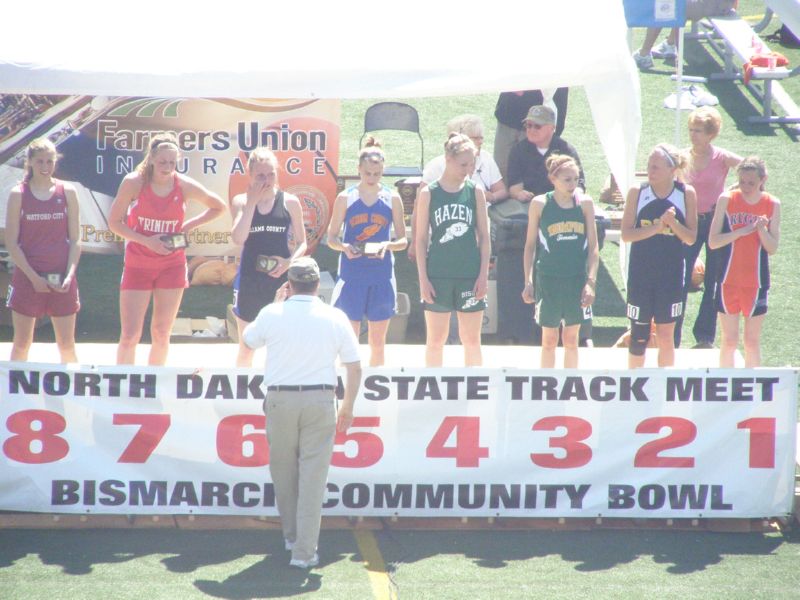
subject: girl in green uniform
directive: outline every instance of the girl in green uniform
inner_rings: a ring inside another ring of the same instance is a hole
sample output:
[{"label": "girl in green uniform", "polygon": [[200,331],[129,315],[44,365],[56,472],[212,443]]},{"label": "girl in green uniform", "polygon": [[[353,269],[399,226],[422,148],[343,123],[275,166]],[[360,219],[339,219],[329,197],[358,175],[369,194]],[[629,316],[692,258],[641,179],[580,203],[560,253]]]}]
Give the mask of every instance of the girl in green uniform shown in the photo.
[{"label": "girl in green uniform", "polygon": [[469,178],[474,168],[476,148],[469,138],[462,134],[451,134],[445,145],[445,169],[440,179],[420,191],[417,202],[415,231],[419,232],[415,240],[421,299],[424,303],[426,324],[426,366],[442,366],[444,345],[448,337],[451,311],[457,311],[459,337],[464,349],[465,366],[478,366],[482,365],[481,342],[481,329],[488,283],[488,271],[490,252],[487,209],[484,192],[476,188]]},{"label": "girl in green uniform", "polygon": [[576,368],[578,364],[578,335],[581,322],[591,315],[591,305],[595,298],[596,277],[599,261],[599,254],[592,198],[576,191],[580,169],[572,157],[564,155],[551,155],[545,163],[554,191],[534,197],[530,205],[526,243],[524,251],[524,274],[526,285],[522,293],[523,300],[527,303],[536,302],[536,318],[542,328],[541,368],[555,367],[555,351],[559,338],[559,328],[563,323],[564,368]]}]

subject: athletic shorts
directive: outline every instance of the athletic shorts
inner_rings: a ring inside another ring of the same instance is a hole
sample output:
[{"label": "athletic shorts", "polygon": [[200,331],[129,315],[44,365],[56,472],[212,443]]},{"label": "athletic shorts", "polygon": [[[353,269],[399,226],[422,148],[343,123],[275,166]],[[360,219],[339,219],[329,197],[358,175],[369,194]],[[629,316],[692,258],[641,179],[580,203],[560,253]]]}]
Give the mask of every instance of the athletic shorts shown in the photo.
[{"label": "athletic shorts", "polygon": [[477,312],[486,309],[486,299],[480,300],[475,298],[473,290],[475,283],[475,279],[451,278],[431,278],[430,280],[435,292],[434,304],[425,303],[423,309],[435,312],[450,312],[454,310],[460,312]]},{"label": "athletic shorts", "polygon": [[61,317],[76,314],[80,309],[80,304],[77,279],[73,278],[72,284],[67,292],[37,292],[28,278],[21,270],[17,269],[8,288],[7,307],[20,314],[28,317],[39,318],[46,316],[55,317]]},{"label": "athletic shorts", "polygon": [[764,288],[735,286],[723,284],[717,288],[716,303],[717,311],[726,314],[741,314],[746,317],[753,317],[766,314],[767,310],[767,305],[768,289]]},{"label": "athletic shorts", "polygon": [[233,313],[242,320],[248,323],[254,321],[261,309],[273,302],[277,291],[287,280],[286,274],[276,278],[257,271],[242,277],[241,272],[237,273],[233,288]]},{"label": "athletic shorts", "polygon": [[187,265],[184,263],[178,265],[160,269],[153,269],[129,267],[125,266],[123,270],[120,287],[121,290],[140,290],[169,289],[181,289],[189,287]]},{"label": "athletic shorts", "polygon": [[586,277],[583,273],[575,277],[559,277],[537,276],[536,297],[537,295],[535,318],[538,324],[543,327],[556,328],[562,323],[566,326],[579,325],[586,319],[591,317],[591,306],[584,309],[581,305],[582,292],[586,282]]},{"label": "athletic shorts", "polygon": [[347,281],[339,279],[334,288],[332,295],[331,304],[345,312],[350,321],[359,322],[365,317],[369,321],[383,321],[391,318],[396,312],[396,289],[394,279],[376,282],[355,280]]},{"label": "athletic shorts", "polygon": [[648,323],[652,320],[658,324],[666,324],[676,322],[683,312],[683,294],[682,285],[675,285],[668,281],[656,279],[649,281],[641,281],[629,280],[628,285],[627,310],[627,317],[633,321],[644,323]]}]

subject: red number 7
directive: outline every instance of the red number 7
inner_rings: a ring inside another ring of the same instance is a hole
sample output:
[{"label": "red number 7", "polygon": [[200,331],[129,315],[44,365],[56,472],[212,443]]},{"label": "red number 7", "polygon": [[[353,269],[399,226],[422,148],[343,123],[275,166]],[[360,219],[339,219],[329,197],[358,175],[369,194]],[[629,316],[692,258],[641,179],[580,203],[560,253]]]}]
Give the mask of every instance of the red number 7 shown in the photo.
[{"label": "red number 7", "polygon": [[169,428],[171,419],[169,414],[113,414],[113,425],[139,425],[140,427],[127,447],[118,459],[118,463],[144,463],[153,452]]}]

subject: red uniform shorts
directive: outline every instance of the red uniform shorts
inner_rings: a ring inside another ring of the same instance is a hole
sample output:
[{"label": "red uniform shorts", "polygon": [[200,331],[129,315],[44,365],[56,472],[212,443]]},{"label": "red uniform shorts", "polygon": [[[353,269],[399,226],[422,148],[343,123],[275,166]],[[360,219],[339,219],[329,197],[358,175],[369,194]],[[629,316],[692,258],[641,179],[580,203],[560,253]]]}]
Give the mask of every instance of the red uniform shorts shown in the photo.
[{"label": "red uniform shorts", "polygon": [[73,278],[72,283],[68,291],[64,292],[51,291],[47,292],[37,292],[28,278],[21,270],[17,269],[8,288],[7,307],[22,315],[35,318],[40,318],[44,316],[61,317],[72,315],[78,312],[80,308],[80,304],[77,279]]},{"label": "red uniform shorts", "polygon": [[727,314],[741,314],[747,317],[758,316],[767,313],[767,289],[755,287],[746,287],[722,284],[718,289],[717,296],[717,311]]},{"label": "red uniform shorts", "polygon": [[123,270],[120,289],[123,290],[182,289],[188,287],[188,275],[187,264],[183,263],[175,266],[159,269],[136,268],[125,266]]}]

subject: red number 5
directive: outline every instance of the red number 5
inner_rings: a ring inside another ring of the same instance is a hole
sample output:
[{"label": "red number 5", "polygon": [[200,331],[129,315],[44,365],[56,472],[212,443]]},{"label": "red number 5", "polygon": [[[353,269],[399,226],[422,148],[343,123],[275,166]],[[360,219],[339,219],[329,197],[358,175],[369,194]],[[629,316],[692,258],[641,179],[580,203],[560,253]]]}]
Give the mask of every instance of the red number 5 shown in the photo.
[{"label": "red number 5", "polygon": [[376,427],[380,425],[380,417],[354,417],[351,427],[346,433],[337,433],[335,440],[335,445],[343,445],[350,441],[356,442],[357,450],[355,456],[350,457],[343,451],[334,451],[331,460],[331,465],[338,467],[365,468],[376,464],[383,456],[384,448],[382,440],[375,433],[362,431],[352,431],[353,428],[359,428]]}]

